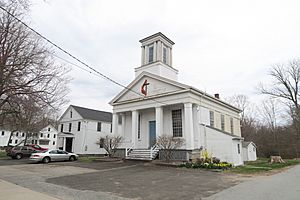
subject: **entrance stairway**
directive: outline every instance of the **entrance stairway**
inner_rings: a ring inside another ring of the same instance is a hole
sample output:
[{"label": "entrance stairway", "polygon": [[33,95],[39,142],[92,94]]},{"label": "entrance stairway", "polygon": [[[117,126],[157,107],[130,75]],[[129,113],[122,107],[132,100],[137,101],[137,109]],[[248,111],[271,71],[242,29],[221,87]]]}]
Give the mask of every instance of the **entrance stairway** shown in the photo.
[{"label": "entrance stairway", "polygon": [[135,160],[146,160],[150,161],[155,159],[158,155],[159,151],[159,149],[155,146],[150,149],[132,149],[129,151],[128,152],[126,156],[126,159]]}]

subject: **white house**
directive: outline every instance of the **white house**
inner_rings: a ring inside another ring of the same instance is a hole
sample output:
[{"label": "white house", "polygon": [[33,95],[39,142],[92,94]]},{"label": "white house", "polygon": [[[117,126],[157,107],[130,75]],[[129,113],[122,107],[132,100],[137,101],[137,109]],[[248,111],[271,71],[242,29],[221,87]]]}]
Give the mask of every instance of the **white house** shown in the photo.
[{"label": "white house", "polygon": [[256,152],[257,148],[256,145],[252,142],[247,142],[243,141],[242,143],[243,155],[243,160],[246,161],[253,161],[257,160],[257,150]]},{"label": "white house", "polygon": [[[42,148],[55,149],[57,148],[57,144],[58,132],[52,125],[48,125],[41,130],[38,135],[38,142],[39,146],[44,147]],[[32,142],[34,145],[33,141]]]},{"label": "white house", "polygon": [[60,123],[59,127],[58,140],[58,148],[65,150],[69,152],[74,152],[78,154],[104,154],[107,152],[101,146],[96,144],[97,140],[101,137],[111,134],[112,130],[112,113],[96,110],[70,105],[61,117],[59,121]]},{"label": "white house", "polygon": [[14,146],[24,141],[26,136],[26,133],[21,131],[17,131],[13,132],[11,137],[10,139],[11,132],[10,130],[2,129],[0,131],[0,147],[4,147],[8,145],[10,146]]},{"label": "white house", "polygon": [[4,130],[0,130],[0,147],[4,147],[8,145],[8,140],[9,142],[9,147],[10,146],[21,145],[19,144],[24,145],[25,138],[27,140],[26,144],[37,144],[45,148],[54,149],[56,148],[57,140],[57,130],[51,125],[49,125],[44,128],[38,133],[29,133],[26,138],[26,133],[22,131],[15,131],[11,134],[11,132],[12,131]]},{"label": "white house", "polygon": [[209,95],[193,87],[178,82],[178,70],[172,67],[172,47],[175,43],[160,32],[141,40],[142,53],[141,66],[135,69],[135,79],[122,91],[109,103],[113,106],[113,133],[121,135],[124,139],[119,152],[129,159],[132,154],[136,158],[139,156],[148,155],[151,160],[158,150],[155,144],[155,139],[164,134],[182,138],[186,141],[180,150],[177,150],[174,159],[189,160],[191,153],[206,149],[214,156],[234,164],[239,165],[243,164],[241,144],[242,140],[240,126],[239,109],[219,99],[218,95],[214,96]]}]

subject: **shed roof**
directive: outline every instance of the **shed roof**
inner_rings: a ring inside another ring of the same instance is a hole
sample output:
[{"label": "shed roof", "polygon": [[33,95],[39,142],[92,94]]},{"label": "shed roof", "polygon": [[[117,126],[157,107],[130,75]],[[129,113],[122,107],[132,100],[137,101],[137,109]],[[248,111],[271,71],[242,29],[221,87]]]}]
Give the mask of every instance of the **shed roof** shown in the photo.
[{"label": "shed roof", "polygon": [[251,142],[253,141],[247,142],[243,141],[242,143],[242,147],[247,148],[249,145],[250,144],[252,143],[254,147],[256,147],[255,143]]}]

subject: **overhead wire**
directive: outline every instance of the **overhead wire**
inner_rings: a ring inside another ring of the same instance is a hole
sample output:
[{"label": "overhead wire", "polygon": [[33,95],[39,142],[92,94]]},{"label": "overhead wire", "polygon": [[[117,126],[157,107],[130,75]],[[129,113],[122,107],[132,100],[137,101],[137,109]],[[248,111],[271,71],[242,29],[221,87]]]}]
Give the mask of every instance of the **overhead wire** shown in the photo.
[{"label": "overhead wire", "polygon": [[[0,4],[0,9],[1,9],[7,13],[9,15],[15,19],[21,24],[31,31],[50,44],[70,57],[86,67],[92,71],[88,71],[90,73],[94,72],[95,73],[99,75],[103,78],[117,85],[142,97],[145,99],[148,99],[157,103],[159,103],[165,105],[169,105],[165,103],[157,100],[156,99],[148,98],[148,97],[141,94],[122,84],[118,82],[101,72],[92,67],[88,64],[78,58],[50,40],[32,28],[24,22],[14,15],[7,10],[2,6]],[[54,56],[65,61],[72,65],[80,68],[86,71],[88,70],[86,70],[82,68],[78,65],[64,59],[56,55]]]}]

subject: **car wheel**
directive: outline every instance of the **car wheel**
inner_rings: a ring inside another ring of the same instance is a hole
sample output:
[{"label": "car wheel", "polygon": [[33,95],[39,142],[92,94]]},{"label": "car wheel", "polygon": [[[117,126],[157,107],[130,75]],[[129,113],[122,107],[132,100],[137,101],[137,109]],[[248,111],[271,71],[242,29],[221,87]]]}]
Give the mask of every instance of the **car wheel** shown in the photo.
[{"label": "car wheel", "polygon": [[43,158],[42,162],[45,163],[49,163],[50,162],[50,158],[48,157],[44,157],[46,158]]},{"label": "car wheel", "polygon": [[15,158],[19,160],[20,159],[22,159],[23,155],[21,154],[16,154]]},{"label": "car wheel", "polygon": [[69,161],[75,161],[75,159],[76,161],[75,156],[70,156]]}]

